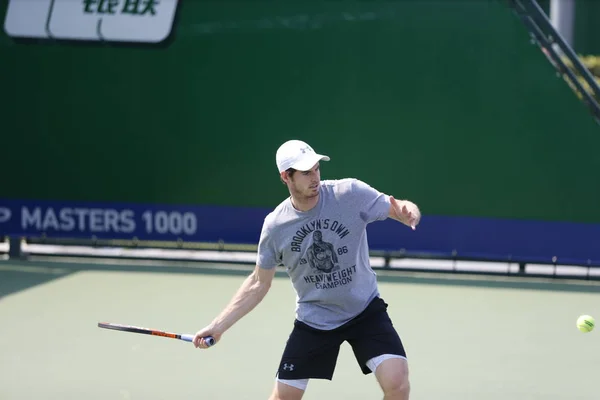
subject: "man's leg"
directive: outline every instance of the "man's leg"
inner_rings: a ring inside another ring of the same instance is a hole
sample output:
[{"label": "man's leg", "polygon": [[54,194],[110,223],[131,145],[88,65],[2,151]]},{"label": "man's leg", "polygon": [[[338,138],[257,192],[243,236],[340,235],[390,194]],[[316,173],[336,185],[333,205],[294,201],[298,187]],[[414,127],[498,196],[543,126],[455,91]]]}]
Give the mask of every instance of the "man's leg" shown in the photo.
[{"label": "man's leg", "polygon": [[405,349],[399,336],[387,312],[387,304],[379,298],[373,301],[362,314],[358,316],[348,329],[346,338],[352,347],[359,366],[364,374],[374,373],[385,395],[384,400],[408,400],[410,388],[408,377],[408,366]]},{"label": "man's leg", "polygon": [[393,357],[382,361],[372,369],[384,393],[384,400],[408,400],[409,398],[410,388],[408,366],[407,360],[405,358]]},{"label": "man's leg", "polygon": [[310,378],[331,380],[333,375],[342,340],[337,332],[321,331],[295,320],[293,329],[288,340],[279,364],[276,381],[270,400],[301,400]]},{"label": "man's leg", "polygon": [[272,394],[269,400],[301,400],[302,397],[306,389],[308,383],[308,379],[296,380],[288,380],[286,381],[278,379],[275,384]]}]

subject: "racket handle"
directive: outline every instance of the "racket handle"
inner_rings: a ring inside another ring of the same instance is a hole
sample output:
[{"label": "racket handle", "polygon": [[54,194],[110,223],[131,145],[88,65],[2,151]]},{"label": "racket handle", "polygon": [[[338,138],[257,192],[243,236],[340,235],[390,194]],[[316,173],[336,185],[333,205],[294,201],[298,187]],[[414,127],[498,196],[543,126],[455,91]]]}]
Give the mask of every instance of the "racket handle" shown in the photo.
[{"label": "racket handle", "polygon": [[[182,334],[180,339],[188,342],[192,342],[195,335],[187,334]],[[204,339],[206,343],[209,347],[213,346],[215,344],[215,340],[212,336],[208,336],[204,338]]]}]

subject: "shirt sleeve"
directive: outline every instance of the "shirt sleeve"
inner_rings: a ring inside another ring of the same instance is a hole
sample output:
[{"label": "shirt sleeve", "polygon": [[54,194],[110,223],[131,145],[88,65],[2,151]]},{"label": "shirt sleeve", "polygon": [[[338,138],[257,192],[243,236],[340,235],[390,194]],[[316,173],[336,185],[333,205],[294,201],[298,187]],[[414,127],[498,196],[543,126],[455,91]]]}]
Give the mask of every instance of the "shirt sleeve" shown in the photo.
[{"label": "shirt sleeve", "polygon": [[280,253],[278,252],[273,233],[273,228],[269,222],[268,216],[263,224],[263,225],[259,241],[257,255],[257,264],[260,268],[267,269],[272,269],[282,264],[282,258]]},{"label": "shirt sleeve", "polygon": [[361,180],[355,180],[352,185],[352,191],[353,197],[358,204],[360,217],[367,223],[384,220],[389,217],[390,201],[390,197],[387,195],[375,189]]}]

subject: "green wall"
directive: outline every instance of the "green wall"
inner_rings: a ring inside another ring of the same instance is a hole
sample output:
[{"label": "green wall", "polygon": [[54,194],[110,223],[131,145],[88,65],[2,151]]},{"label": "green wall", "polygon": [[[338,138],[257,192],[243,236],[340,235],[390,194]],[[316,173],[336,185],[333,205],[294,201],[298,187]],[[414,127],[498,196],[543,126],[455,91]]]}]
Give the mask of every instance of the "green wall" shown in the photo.
[{"label": "green wall", "polygon": [[[40,42],[17,42],[0,35],[1,137],[3,173],[0,198],[143,202],[186,204],[217,204],[274,207],[287,193],[278,179],[274,158],[278,145],[289,138],[302,138],[333,159],[322,168],[323,178],[358,177],[389,193],[419,202],[425,214],[481,216],[600,222],[600,188],[598,184],[600,130],[585,108],[528,39],[528,33],[503,2],[431,1],[308,2],[304,1],[243,2],[194,0],[181,2],[174,34],[168,45],[142,47]],[[0,0],[0,12],[5,13],[7,0]]]},{"label": "green wall", "polygon": [[577,0],[575,3],[575,12],[574,41],[573,46],[575,51],[579,54],[588,55],[600,55],[600,3],[596,0]]}]

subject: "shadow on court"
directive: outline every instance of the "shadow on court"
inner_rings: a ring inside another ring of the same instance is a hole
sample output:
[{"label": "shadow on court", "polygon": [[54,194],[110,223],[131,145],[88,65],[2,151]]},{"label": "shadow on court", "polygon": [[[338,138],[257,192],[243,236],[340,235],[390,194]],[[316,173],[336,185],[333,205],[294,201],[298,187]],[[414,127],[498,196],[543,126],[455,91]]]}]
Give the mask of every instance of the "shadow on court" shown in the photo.
[{"label": "shadow on court", "polygon": [[73,272],[71,269],[56,265],[35,265],[21,262],[19,263],[4,261],[0,263],[0,298],[35,286],[40,285],[65,276]]},{"label": "shadow on court", "polygon": [[[117,272],[121,271],[151,273],[228,275],[247,276],[250,272],[253,266],[247,265],[169,261],[129,260],[76,260],[44,259],[30,261],[14,260],[0,261],[0,297],[1,297],[75,273],[82,271],[106,271]],[[562,280],[559,278],[551,278],[539,279],[528,277],[512,277],[479,275],[471,276],[446,273],[410,273],[403,271],[387,271],[377,270],[379,282],[414,284],[420,284],[507,289],[537,290],[542,291],[600,293],[600,281],[592,281]],[[277,273],[277,277],[287,278],[286,272],[282,270]]]}]

